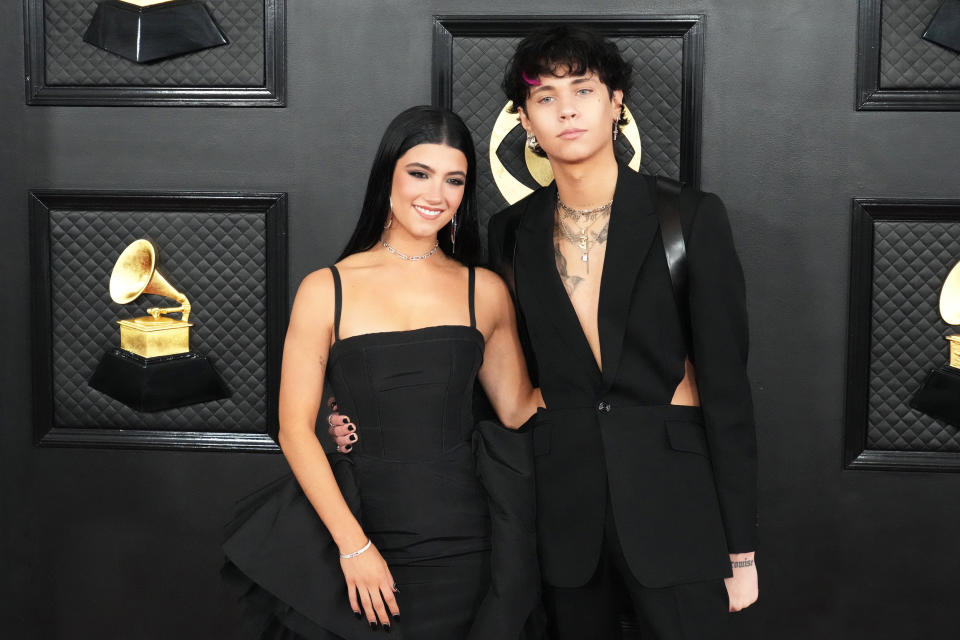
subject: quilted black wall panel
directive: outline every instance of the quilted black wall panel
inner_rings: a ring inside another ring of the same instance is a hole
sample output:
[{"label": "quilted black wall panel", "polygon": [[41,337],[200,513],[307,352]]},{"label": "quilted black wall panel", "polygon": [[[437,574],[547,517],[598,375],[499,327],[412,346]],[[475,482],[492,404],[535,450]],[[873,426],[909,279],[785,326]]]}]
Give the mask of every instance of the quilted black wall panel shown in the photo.
[{"label": "quilted black wall panel", "polygon": [[894,470],[960,471],[960,430],[908,406],[929,371],[949,363],[946,335],[960,333],[960,327],[949,327],[939,316],[939,293],[950,269],[960,260],[960,201],[945,199],[855,199],[853,204],[844,450],[846,468]]},{"label": "quilted black wall panel", "polygon": [[941,111],[960,110],[960,55],[923,39],[922,35],[944,0],[859,0],[858,27],[856,106],[858,110],[922,110]]},{"label": "quilted black wall panel", "polygon": [[[265,432],[266,364],[266,253],[264,216],[203,212],[52,211],[50,223],[53,329],[54,402],[55,424],[59,427],[82,428],[132,428],[256,432]],[[160,269],[169,282],[187,295],[193,306],[190,349],[207,353],[233,394],[227,399],[153,413],[139,413],[86,385],[103,352],[119,345],[118,319],[142,315],[149,306],[170,306],[170,301],[158,296],[148,296],[123,306],[111,301],[107,288],[115,260],[125,246],[139,237],[151,238],[161,255]]]},{"label": "quilted black wall panel", "polygon": [[125,85],[170,86],[257,86],[264,82],[264,0],[205,0],[205,4],[229,41],[226,45],[150,64],[138,64],[97,48],[83,41],[83,36],[97,7],[97,0],[44,0],[46,64],[46,81],[48,85]]},{"label": "quilted black wall panel", "polygon": [[[552,24],[568,23],[595,29],[614,41],[633,68],[633,86],[624,100],[639,134],[641,170],[699,184],[700,91],[702,56],[702,16],[673,15],[669,16],[646,15],[642,16],[501,16],[438,16],[434,33],[434,103],[449,106],[463,117],[477,144],[479,217],[483,238],[489,218],[509,203],[495,182],[490,153],[492,134],[507,102],[501,88],[503,71],[518,41],[533,29]],[[514,180],[533,190],[539,186],[524,162],[525,133],[518,123],[499,143],[495,156]],[[620,161],[629,162],[637,151],[625,135],[619,136],[614,149]]]},{"label": "quilted black wall panel", "polygon": [[[35,313],[34,339],[37,356],[38,440],[52,444],[103,444],[107,446],[149,446],[251,448],[272,447],[267,437],[275,422],[277,364],[286,309],[285,276],[285,200],[282,194],[233,195],[161,193],[37,192],[32,196],[34,245]],[[185,294],[192,304],[190,350],[206,353],[230,390],[230,398],[151,413],[138,412],[88,386],[88,380],[105,352],[119,346],[119,319],[142,316],[150,306],[172,306],[172,300],[149,293],[123,306],[112,301],[107,287],[119,252],[139,237],[151,240],[159,251],[158,269],[170,284]]]},{"label": "quilted black wall panel", "polygon": [[879,220],[874,224],[873,296],[867,448],[876,450],[909,451],[960,452],[960,429],[938,421],[908,406],[908,402],[930,369],[945,365],[948,359],[945,335],[960,332],[960,328],[951,327],[942,320],[938,311],[940,289],[950,269],[960,258],[960,220],[954,222]]},{"label": "quilted black wall panel", "polygon": [[943,0],[883,0],[881,18],[880,43],[880,87],[885,88],[910,89],[960,89],[960,55],[926,40],[921,37]]},{"label": "quilted black wall panel", "polygon": [[[624,101],[632,113],[640,131],[642,144],[641,157],[642,171],[679,178],[682,85],[683,77],[683,42],[681,37],[634,37],[613,38],[634,69],[634,85]],[[510,37],[464,36],[453,40],[453,110],[463,117],[477,142],[477,153],[479,161],[478,194],[481,212],[481,225],[484,229],[488,218],[508,204],[494,182],[488,160],[491,132],[498,116],[507,102],[500,87],[504,68],[519,39]],[[523,156],[525,137],[521,127],[516,127],[501,145],[497,153],[510,172],[532,189],[538,186],[524,168]],[[616,147],[619,157],[626,162],[634,152],[622,136]]]},{"label": "quilted black wall panel", "polygon": [[205,0],[204,4],[228,39],[228,44],[147,64],[138,64],[84,42],[83,37],[97,8],[98,0],[23,0],[25,11],[27,98],[28,104],[67,105],[168,105],[241,106],[284,106],[286,90],[285,31],[285,0]]}]

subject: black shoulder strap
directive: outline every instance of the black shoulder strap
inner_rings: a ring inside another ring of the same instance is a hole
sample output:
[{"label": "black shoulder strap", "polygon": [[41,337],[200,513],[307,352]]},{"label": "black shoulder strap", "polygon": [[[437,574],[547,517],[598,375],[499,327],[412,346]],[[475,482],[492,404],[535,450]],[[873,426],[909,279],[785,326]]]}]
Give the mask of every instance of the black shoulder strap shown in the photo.
[{"label": "black shoulder strap", "polygon": [[330,267],[334,282],[335,293],[334,326],[335,340],[339,341],[339,328],[342,304],[342,292],[340,275],[336,267],[332,265]]},{"label": "black shoulder strap", "polygon": [[674,296],[688,353],[692,359],[692,338],[689,306],[688,269],[686,249],[683,235],[680,212],[680,196],[683,184],[675,180],[657,175],[655,179],[657,190],[657,212],[666,259],[673,287]]}]

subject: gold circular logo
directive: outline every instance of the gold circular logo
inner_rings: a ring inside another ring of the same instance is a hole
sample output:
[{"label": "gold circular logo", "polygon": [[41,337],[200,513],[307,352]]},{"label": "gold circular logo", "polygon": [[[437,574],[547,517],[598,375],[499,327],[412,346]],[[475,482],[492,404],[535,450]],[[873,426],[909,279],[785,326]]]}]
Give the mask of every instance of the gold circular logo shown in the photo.
[{"label": "gold circular logo", "polygon": [[[494,182],[507,202],[513,204],[534,191],[515,177],[503,164],[498,155],[499,148],[511,131],[520,125],[519,113],[510,113],[513,104],[509,101],[500,112],[495,122],[491,133],[489,151],[489,161]],[[548,159],[537,155],[524,144],[524,161],[530,175],[540,186],[547,186],[554,178]],[[621,132],[634,150],[628,165],[632,169],[639,172],[641,160],[641,142],[639,130],[629,108],[624,105],[624,112],[629,121]]]}]

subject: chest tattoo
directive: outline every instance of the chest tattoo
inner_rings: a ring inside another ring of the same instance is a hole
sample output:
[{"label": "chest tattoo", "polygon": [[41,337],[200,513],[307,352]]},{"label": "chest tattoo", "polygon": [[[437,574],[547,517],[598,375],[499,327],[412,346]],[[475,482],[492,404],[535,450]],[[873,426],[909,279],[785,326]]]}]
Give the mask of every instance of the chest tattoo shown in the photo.
[{"label": "chest tattoo", "polygon": [[556,267],[568,296],[572,296],[577,287],[586,281],[586,268],[584,268],[585,273],[581,275],[572,273],[568,261],[561,248],[561,243],[568,241],[580,251],[590,251],[597,246],[603,246],[608,238],[609,216],[606,216],[603,226],[597,231],[593,233],[584,230],[581,234],[585,236],[589,235],[589,241],[585,237],[582,245],[577,245],[565,230],[562,222],[559,218],[555,220],[553,239]]}]

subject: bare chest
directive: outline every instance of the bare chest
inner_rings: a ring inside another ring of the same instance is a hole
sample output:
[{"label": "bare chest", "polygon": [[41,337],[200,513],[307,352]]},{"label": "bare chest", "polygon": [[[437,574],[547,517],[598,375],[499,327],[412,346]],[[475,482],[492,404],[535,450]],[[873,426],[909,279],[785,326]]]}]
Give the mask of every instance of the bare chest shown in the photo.
[{"label": "bare chest", "polygon": [[578,319],[581,329],[598,365],[602,370],[598,324],[598,306],[602,271],[605,255],[606,243],[605,232],[599,242],[594,242],[585,247],[566,236],[559,227],[554,237],[554,254],[558,273]]}]

